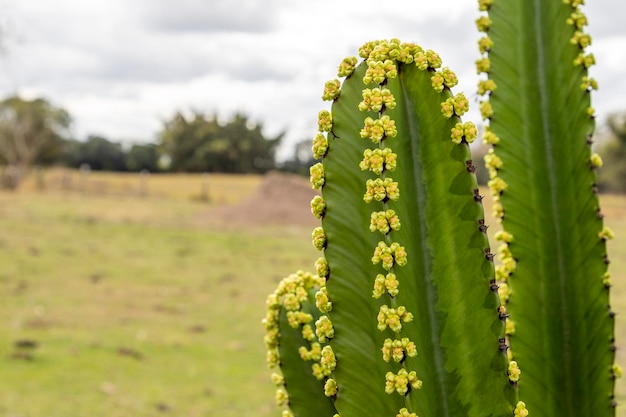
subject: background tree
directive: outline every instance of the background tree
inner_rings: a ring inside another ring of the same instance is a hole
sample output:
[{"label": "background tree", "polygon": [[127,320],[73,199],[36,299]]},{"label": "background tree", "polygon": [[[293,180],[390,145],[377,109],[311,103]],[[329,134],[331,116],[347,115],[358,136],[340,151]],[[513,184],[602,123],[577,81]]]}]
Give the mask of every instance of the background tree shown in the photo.
[{"label": "background tree", "polygon": [[171,120],[165,122],[159,137],[159,142],[163,151],[171,160],[170,170],[175,171],[198,172],[253,173],[262,173],[275,168],[275,151],[282,138],[282,133],[274,138],[266,138],[262,132],[262,124],[251,122],[246,115],[237,114],[222,125],[215,114],[209,116],[195,111],[190,117],[186,117],[178,111]]},{"label": "background tree", "polygon": [[598,183],[602,191],[621,193],[626,193],[626,112],[610,114],[606,122],[609,132],[609,140],[598,150],[604,161],[604,166],[598,173]]},{"label": "background tree", "polygon": [[2,182],[5,187],[14,188],[18,186],[21,180],[33,164],[45,164],[56,160],[61,154],[65,136],[66,138],[71,121],[69,113],[63,109],[54,106],[44,99],[26,100],[14,95],[0,102],[0,162],[5,166],[2,177]]},{"label": "background tree", "polygon": [[147,170],[151,172],[155,172],[159,171],[158,160],[159,162],[159,156],[157,144],[150,143],[148,144],[134,144],[130,149],[126,155],[126,166],[129,171],[138,171]]},{"label": "background tree", "polygon": [[92,170],[123,171],[127,171],[126,160],[126,155],[120,143],[112,142],[105,138],[93,135],[88,137],[86,141],[82,142],[73,140],[67,143],[65,160],[68,166],[77,168],[84,164],[88,164]]}]

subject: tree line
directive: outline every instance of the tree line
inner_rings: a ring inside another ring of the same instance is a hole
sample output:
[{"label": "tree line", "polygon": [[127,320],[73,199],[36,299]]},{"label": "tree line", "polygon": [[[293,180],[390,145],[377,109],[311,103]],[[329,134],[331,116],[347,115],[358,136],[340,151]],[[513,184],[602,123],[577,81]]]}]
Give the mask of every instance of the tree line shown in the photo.
[{"label": "tree line", "polygon": [[[169,119],[164,122],[153,143],[124,145],[101,136],[91,135],[84,140],[77,140],[71,137],[70,130],[72,119],[67,111],[42,98],[27,100],[17,96],[12,96],[0,101],[0,186],[7,188],[16,188],[32,166],[61,165],[76,168],[87,166],[93,170],[120,171],[181,172],[262,173],[276,169],[308,175],[308,169],[314,162],[310,148],[311,140],[304,140],[294,146],[292,156],[278,166],[275,155],[285,133],[269,138],[264,135],[262,123],[253,122],[246,114],[238,113],[222,123],[216,113],[206,114],[199,112],[188,114],[177,112]],[[607,140],[598,146],[598,151],[605,160],[605,167],[599,171],[598,185],[601,191],[626,193],[626,112],[612,114],[600,128]],[[474,148],[475,160],[481,159],[481,148]],[[480,181],[486,182],[486,172],[477,172]]]},{"label": "tree line", "polygon": [[70,128],[73,120],[67,111],[42,98],[30,100],[15,96],[0,101],[0,165],[2,184],[5,188],[16,188],[32,166],[60,165],[77,168],[88,165],[91,170],[123,171],[184,172],[263,173],[276,168],[275,153],[285,133],[272,138],[264,136],[262,124],[254,122],[247,115],[239,113],[221,123],[217,114],[206,114],[194,112],[188,116],[179,111],[170,119],[165,121],[153,143],[127,145],[96,135],[91,135],[82,141],[71,137]]}]

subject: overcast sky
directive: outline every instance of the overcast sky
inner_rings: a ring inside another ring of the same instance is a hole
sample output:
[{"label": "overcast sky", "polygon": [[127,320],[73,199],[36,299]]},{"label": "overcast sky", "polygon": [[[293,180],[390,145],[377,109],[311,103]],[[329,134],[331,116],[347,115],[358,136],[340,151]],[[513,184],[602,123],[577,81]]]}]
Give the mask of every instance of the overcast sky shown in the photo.
[{"label": "overcast sky", "polygon": [[[390,1],[356,0],[0,0],[0,38],[4,47],[0,59],[0,95],[19,94],[27,98],[42,96],[69,111],[74,118],[73,135],[80,139],[89,134],[99,134],[115,141],[152,142],[164,121],[178,111],[216,112],[225,119],[238,110],[263,123],[267,137],[287,131],[282,155],[288,154],[290,144],[312,137],[316,132],[316,115],[320,109],[328,107],[320,98],[324,82],[335,77],[338,64],[344,56],[355,55],[357,48],[367,40],[396,37],[438,51],[462,81],[455,89],[472,96],[477,81],[473,64],[477,56],[475,20],[478,15],[476,0],[406,0]],[[626,110],[626,3],[621,0],[587,0],[585,8],[594,42],[592,48],[598,64],[590,70],[601,86],[592,98],[601,122],[610,111]],[[473,110],[469,117],[478,122],[478,112]]]}]

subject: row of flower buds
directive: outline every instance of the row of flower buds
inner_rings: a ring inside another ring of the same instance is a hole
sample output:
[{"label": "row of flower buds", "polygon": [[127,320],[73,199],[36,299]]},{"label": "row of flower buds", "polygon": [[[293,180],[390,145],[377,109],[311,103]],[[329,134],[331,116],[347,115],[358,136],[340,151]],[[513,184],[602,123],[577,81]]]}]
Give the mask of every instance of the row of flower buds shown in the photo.
[{"label": "row of flower buds", "polygon": [[[495,83],[489,76],[491,65],[488,55],[494,44],[488,35],[492,22],[486,13],[476,20],[476,24],[479,31],[485,34],[478,42],[480,51],[483,56],[475,62],[478,74],[487,75],[478,82],[478,94],[486,98],[480,102],[481,114],[485,122],[489,122],[494,114],[494,110],[489,102],[489,97],[497,87]],[[495,152],[501,139],[487,125],[483,134],[483,143],[492,147],[484,157],[485,163],[490,179],[488,184],[493,197],[493,215],[501,224],[505,217],[505,211],[501,203],[500,198],[509,185],[498,176],[498,171],[504,166],[502,161]],[[577,45],[580,51],[572,65],[582,67],[586,72],[596,62],[592,53],[586,53],[586,49],[591,43],[591,36],[583,31],[588,22],[580,7],[585,0],[562,0],[573,9],[566,23],[574,27],[574,34],[570,40],[570,44]],[[496,267],[496,276],[498,292],[502,303],[506,305],[511,295],[507,279],[513,274],[517,267],[517,262],[512,253],[510,246],[514,239],[513,235],[504,230],[496,233],[495,239],[503,243],[498,250],[499,263]],[[516,362],[512,360],[512,353],[509,348],[509,378],[514,384],[520,379],[520,372]],[[597,81],[586,75],[582,77],[581,89],[588,92],[598,89]],[[506,318],[505,332],[507,337],[515,333],[515,324],[508,316],[505,310],[500,313]],[[590,169],[596,169],[602,167],[602,158],[596,153],[590,153],[589,162]],[[479,10],[488,12],[495,0],[479,0]],[[605,227],[597,236],[604,241],[613,238],[613,234],[611,230]],[[524,416],[528,413],[523,405],[520,409],[519,404],[513,413],[517,416]],[[606,272],[601,277],[606,288],[610,287],[610,273]],[[586,112],[590,117],[594,117],[595,111],[593,107],[589,107]],[[613,369],[618,369],[619,365],[615,365]]]},{"label": "row of flower buds", "polygon": [[[332,310],[332,304],[326,286],[326,280],[330,278],[330,271],[326,258],[322,255],[315,263],[316,270],[320,287],[315,296],[315,304],[319,311],[324,314],[315,322],[315,334],[318,342],[313,344],[310,350],[305,347],[300,347],[300,354],[303,360],[313,360],[312,373],[320,381],[324,380],[324,394],[329,397],[335,397],[338,390],[337,384],[332,375],[337,365],[337,361],[334,352],[328,343],[334,336],[334,327],[327,314]],[[327,154],[329,147],[328,133],[332,132],[333,123],[332,114],[327,110],[323,110],[318,113],[318,132],[312,142],[312,152],[315,159],[322,160]],[[314,189],[322,190],[325,183],[324,165],[321,161],[310,167],[310,181]],[[322,95],[322,99],[326,101],[335,101],[341,94],[341,83],[339,79],[326,81]],[[357,57],[347,57],[339,65],[337,77],[349,77],[354,71],[358,62]],[[311,211],[314,217],[321,220],[326,215],[326,203],[321,195],[316,195],[311,202]],[[320,252],[325,250],[327,242],[323,227],[316,227],[312,233],[312,243]],[[375,91],[372,97],[373,102],[379,100],[383,102],[389,98],[377,95]],[[320,347],[323,342],[327,346]]]},{"label": "row of flower buds", "polygon": [[[266,315],[262,322],[266,332],[264,340],[267,350],[267,363],[269,368],[273,369],[279,366],[281,361],[279,349],[280,337],[280,312],[285,309],[288,325],[295,329],[299,329],[304,339],[308,344],[309,348],[302,346],[299,351],[301,356],[308,356],[308,359],[324,362],[324,351],[316,340],[312,325],[313,316],[303,311],[303,306],[307,302],[309,291],[313,288],[322,285],[321,279],[303,271],[299,271],[281,280],[276,290],[267,297],[266,304],[267,308]],[[289,400],[283,376],[277,372],[273,372],[270,377],[276,386],[276,401],[279,406],[288,406]],[[289,409],[285,409],[282,417],[294,417]],[[327,359],[325,365],[330,366]],[[323,368],[318,372],[325,372]]]},{"label": "row of flower buds", "polygon": [[[374,249],[371,261],[374,265],[380,265],[384,271],[374,277],[373,297],[379,299],[384,297],[388,301],[380,307],[377,319],[379,331],[383,332],[389,329],[397,336],[402,330],[403,324],[413,320],[413,315],[402,305],[396,306],[395,297],[400,293],[400,284],[395,273],[396,269],[407,263],[407,254],[403,246],[393,240],[393,233],[401,229],[401,222],[397,213],[389,207],[389,202],[400,200],[400,189],[398,183],[389,175],[396,170],[398,156],[388,144],[398,133],[394,122],[386,112],[396,107],[395,98],[387,86],[389,80],[398,77],[398,63],[424,65],[439,60],[438,56],[431,51],[425,51],[420,47],[411,43],[401,43],[396,38],[389,41],[368,42],[360,50],[360,56],[366,60],[367,68],[363,81],[366,87],[373,83],[378,85],[373,88],[362,89],[362,101],[357,108],[363,112],[377,112],[377,118],[366,117],[360,135],[364,139],[370,139],[376,147],[364,149],[363,159],[359,165],[361,170],[372,172],[376,177],[366,181],[363,200],[367,203],[374,201],[382,202],[383,210],[371,212],[369,230],[373,233],[380,233],[382,238]],[[410,389],[420,389],[422,383],[417,376],[416,371],[408,371],[404,366],[405,358],[417,355],[416,345],[408,337],[396,338],[386,338],[381,349],[384,362],[394,361],[403,365],[397,372],[387,372],[385,379],[385,393],[390,394],[397,393],[405,396]],[[415,415],[404,408],[397,415]]]},{"label": "row of flower buds", "polygon": [[[516,361],[515,362],[507,339],[515,332],[515,324],[505,309],[511,294],[508,282],[509,276],[513,274],[517,267],[517,261],[513,256],[509,246],[514,239],[513,234],[503,230],[496,233],[494,238],[501,243],[497,251],[499,261],[495,268],[495,278],[494,287],[498,293],[501,305],[498,310],[499,318],[505,322],[505,339],[502,345],[506,351],[509,362],[507,372],[509,380],[512,384],[517,384],[521,376],[521,371]],[[476,21],[476,25],[479,31],[484,34],[478,41],[479,50],[482,56],[476,62],[477,74],[486,75],[478,81],[478,94],[484,98],[479,101],[480,114],[485,122],[489,122],[494,112],[489,100],[490,95],[497,89],[497,85],[489,76],[491,65],[488,55],[495,43],[489,36],[489,32],[492,22],[488,14],[483,14]],[[501,202],[501,197],[509,185],[498,175],[504,164],[495,151],[500,139],[487,125],[483,134],[483,143],[492,146],[484,157],[485,166],[489,174],[488,187],[491,193],[493,202],[492,214],[500,224],[504,221],[504,209]],[[479,0],[479,11],[488,12],[495,0]],[[514,411],[515,416],[526,416],[528,412],[524,403],[520,401]]]},{"label": "row of flower buds", "polygon": [[[587,53],[586,50],[591,44],[592,40],[590,35],[583,30],[588,23],[587,18],[579,7],[584,4],[584,0],[563,0],[564,3],[569,4],[572,10],[570,17],[567,20],[567,24],[573,26],[575,31],[570,41],[571,44],[579,46],[579,54],[574,60],[573,65],[582,67],[586,73],[591,66],[595,64],[595,56],[591,53]],[[586,75],[582,77],[581,89],[588,92],[598,89],[598,82],[593,78]],[[592,153],[589,160],[591,169],[599,169],[603,164],[601,157],[596,153]],[[613,239],[614,235],[611,229],[605,226],[598,234],[598,238],[604,242],[608,240]],[[621,377],[622,373],[621,367],[615,363],[610,370],[610,377],[614,379]],[[610,276],[610,272],[606,271],[601,278],[604,286],[607,290],[611,287]],[[590,117],[594,117],[595,111],[593,107],[589,107],[587,112]],[[615,349],[613,337],[610,341],[612,351]],[[614,313],[609,309],[609,316],[613,319]],[[598,215],[601,219],[602,215],[598,207]],[[605,263],[608,263],[608,259],[605,255]],[[591,145],[591,138],[586,141]],[[612,406],[617,404],[612,399]]]}]

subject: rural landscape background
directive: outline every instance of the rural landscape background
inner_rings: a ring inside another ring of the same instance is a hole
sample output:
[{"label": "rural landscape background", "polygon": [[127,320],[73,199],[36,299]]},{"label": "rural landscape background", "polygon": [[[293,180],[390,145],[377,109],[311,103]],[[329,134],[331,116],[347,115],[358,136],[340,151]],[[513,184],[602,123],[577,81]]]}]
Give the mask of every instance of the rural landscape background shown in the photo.
[{"label": "rural landscape background", "polygon": [[[264,175],[105,173],[53,168],[28,177],[16,192],[0,192],[0,368],[0,417],[118,416],[275,416],[279,414],[265,361],[262,320],[266,296],[282,277],[298,269],[312,270],[318,254],[309,241],[312,227],[317,223],[308,210],[313,192],[306,178],[272,172]],[[614,286],[611,295],[615,312],[626,312],[626,197],[603,193],[601,200],[607,223],[617,234],[609,247]],[[618,359],[624,364],[626,325],[623,314],[617,314]],[[618,379],[618,403],[626,402],[626,385]],[[620,405],[617,415],[626,416],[626,407]],[[498,228],[490,221],[492,234]]]}]

